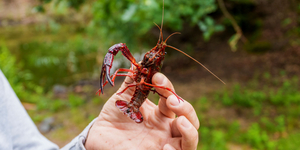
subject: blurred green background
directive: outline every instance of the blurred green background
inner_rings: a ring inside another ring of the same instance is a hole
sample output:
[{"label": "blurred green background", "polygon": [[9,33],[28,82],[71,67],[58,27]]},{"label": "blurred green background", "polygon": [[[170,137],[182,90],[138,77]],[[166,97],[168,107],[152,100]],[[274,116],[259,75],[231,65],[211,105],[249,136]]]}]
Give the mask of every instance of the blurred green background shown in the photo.
[{"label": "blurred green background", "polygon": [[[224,85],[193,61],[181,54],[168,48],[162,71],[173,83],[177,93],[192,104],[196,110],[201,123],[199,131],[199,149],[216,150],[231,149],[235,150],[244,149],[299,149],[300,141],[300,88],[299,84],[300,66],[300,28],[299,23],[300,3],[295,0],[286,1],[276,0],[202,0],[196,1],[176,0],[165,0],[163,33],[165,37],[178,30],[182,35],[174,35],[168,40],[168,44],[176,47],[191,55],[205,65],[218,76],[228,84]],[[154,47],[159,37],[159,30],[154,23],[161,24],[162,14],[162,0],[54,0],[0,0],[0,68],[7,78],[26,109],[42,133],[48,138],[62,147],[82,131],[85,126],[99,114],[101,107],[122,82],[122,77],[117,78],[115,87],[106,86],[104,95],[99,96],[95,95],[99,87],[99,76],[103,58],[110,46],[118,42],[126,43],[138,61],[144,53]],[[116,57],[113,69],[131,66],[128,61],[119,53]],[[158,102],[158,95],[150,95],[151,100]]]}]

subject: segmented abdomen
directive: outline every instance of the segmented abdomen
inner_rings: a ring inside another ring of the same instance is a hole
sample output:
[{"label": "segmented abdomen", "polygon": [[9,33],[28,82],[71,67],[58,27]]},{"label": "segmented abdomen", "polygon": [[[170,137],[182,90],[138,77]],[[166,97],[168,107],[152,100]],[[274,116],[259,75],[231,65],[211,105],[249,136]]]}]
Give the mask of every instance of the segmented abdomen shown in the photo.
[{"label": "segmented abdomen", "polygon": [[143,85],[138,85],[136,88],[130,103],[133,105],[135,106],[133,107],[139,108],[148,96],[150,92],[151,87],[150,87]]}]

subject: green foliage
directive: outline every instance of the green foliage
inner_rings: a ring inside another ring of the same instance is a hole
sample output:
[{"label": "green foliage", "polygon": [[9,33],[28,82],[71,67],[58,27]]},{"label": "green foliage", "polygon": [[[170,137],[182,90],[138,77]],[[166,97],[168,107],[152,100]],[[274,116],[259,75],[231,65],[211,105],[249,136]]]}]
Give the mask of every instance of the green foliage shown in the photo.
[{"label": "green foliage", "polygon": [[[136,46],[140,43],[142,43],[146,32],[148,32],[151,28],[155,26],[153,22],[160,24],[162,19],[162,11],[163,1],[161,0],[134,1],[130,0],[124,1],[119,1],[99,0],[94,3],[93,16],[93,24],[89,27],[93,27],[93,33],[97,33],[102,36],[105,40],[110,40],[107,42],[109,46],[113,43],[123,42],[127,43],[131,47]],[[165,0],[164,7],[164,27],[167,27],[173,30],[181,30],[184,22],[188,22],[192,26],[198,24],[202,24],[203,31],[205,25],[205,37],[209,37],[213,31],[219,31],[221,27],[217,25],[215,25],[212,19],[207,17],[204,22],[200,20],[205,16],[215,11],[217,7],[216,8],[215,0],[188,1],[180,0]]]},{"label": "green foliage", "polygon": [[[11,53],[6,46],[3,40],[0,43],[0,68],[1,70],[8,80],[11,86],[20,99],[21,101],[28,102],[36,102],[38,98],[36,98],[36,95],[32,95],[29,92],[40,94],[43,93],[43,88],[31,82],[33,78],[33,76],[31,72],[27,70],[20,70],[22,69],[19,69],[23,67],[23,63],[22,61],[16,62],[16,57],[13,55]],[[28,97],[32,97],[33,98],[28,98]]]},{"label": "green foliage", "polygon": [[201,145],[201,149],[206,150],[213,150],[211,149],[218,150],[226,150],[226,144],[225,135],[223,131],[216,130],[212,130],[206,127],[201,127],[199,132],[200,132]]},{"label": "green foliage", "polygon": [[57,111],[65,107],[66,105],[66,104],[63,100],[59,99],[56,99],[52,101],[51,104],[52,105],[50,110],[55,112],[56,111]]},{"label": "green foliage", "polygon": [[232,50],[232,51],[236,51],[237,47],[237,44],[241,37],[241,34],[235,33],[237,34],[232,35],[230,39],[228,40],[228,44],[229,44]]},{"label": "green foliage", "polygon": [[85,101],[80,97],[72,94],[70,95],[69,96],[69,103],[71,107],[77,107],[82,105],[82,103],[83,105]]},{"label": "green foliage", "polygon": [[[70,48],[67,42],[64,50],[57,48],[62,46],[58,44],[41,44],[36,42],[24,44],[20,47],[22,51],[21,55],[25,58],[17,63],[16,61],[16,57],[10,53],[3,41],[0,44],[0,68],[10,83],[12,87],[20,99],[20,100],[24,102],[35,103],[38,110],[48,110],[54,112],[59,110],[67,105],[63,100],[59,99],[52,99],[50,95],[43,95],[45,86],[43,87],[37,85],[34,81],[39,81],[36,83],[42,83],[43,77],[40,78],[38,73],[43,71],[47,79],[51,81],[52,85],[56,82],[53,81],[59,71],[64,72],[65,70],[61,70],[57,69],[61,65],[65,64],[65,69],[69,69],[72,73],[78,71],[75,68],[78,66],[71,66],[77,62],[74,52],[75,53],[83,55],[92,49],[87,50],[83,50],[91,47],[85,47],[85,41],[80,38],[76,40],[74,44],[70,43],[77,48],[73,48],[71,52],[68,49]],[[79,97],[74,95],[69,95],[69,102],[71,107],[77,107],[83,104],[84,100]],[[34,70],[38,70],[34,74],[29,71],[22,71],[21,68],[26,67],[26,69]],[[63,59],[65,53],[69,53],[68,59]],[[50,70],[54,70],[53,74],[48,72]],[[56,53],[56,57],[50,54]],[[22,61],[23,61],[27,62],[24,66]],[[40,51],[40,49],[45,49],[45,51]],[[28,55],[33,53],[37,55]],[[46,56],[47,52],[50,56]]]},{"label": "green foliage", "polygon": [[251,0],[230,0],[230,1],[242,4],[253,4],[253,1]]},{"label": "green foliage", "polygon": [[276,131],[282,132],[286,130],[285,127],[286,126],[285,119],[284,115],[280,115],[282,116],[279,116],[275,118],[276,126]]},{"label": "green foliage", "polygon": [[[299,104],[300,106],[298,95],[300,94],[300,90],[298,76],[291,79],[286,78],[286,73],[282,70],[279,77],[276,78],[276,85],[273,81],[275,80],[269,72],[261,73],[260,77],[255,77],[251,83],[254,81],[260,84],[248,84],[252,86],[242,86],[238,84],[225,90],[220,93],[216,94],[215,98],[221,102],[225,108],[232,105],[231,109],[237,110],[239,115],[247,115],[247,124],[252,124],[245,130],[245,124],[241,125],[236,121],[227,123],[218,118],[211,119],[202,115],[202,118],[205,118],[206,122],[210,122],[210,126],[204,128],[204,133],[212,133],[213,131],[208,132],[205,130],[212,128],[216,130],[222,129],[225,133],[225,140],[227,144],[232,142],[244,145],[249,145],[255,149],[277,149],[275,148],[285,149],[281,144],[287,145],[288,149],[293,149],[293,142],[295,145],[295,142],[291,136],[292,143],[290,143],[282,139],[283,137],[287,136],[286,133],[298,128],[299,125],[297,120],[299,119]],[[197,113],[201,112],[196,106]],[[230,112],[228,118],[232,119]],[[248,114],[250,109],[252,113]],[[213,102],[215,107],[217,104]],[[201,136],[201,140],[205,138]],[[246,111],[239,111],[243,109]]]},{"label": "green foliage", "polygon": [[297,78],[295,78],[293,82],[289,81],[287,81],[283,82],[282,87],[277,90],[278,91],[271,90],[269,96],[270,94],[270,101],[272,104],[279,105],[287,105],[296,104],[300,104],[300,96],[299,87],[299,83],[297,80]]},{"label": "green foliage", "polygon": [[208,109],[209,105],[208,106],[208,101],[207,97],[202,97],[200,98],[195,101],[193,102],[195,103],[192,103],[195,109],[197,110],[206,111]]},{"label": "green foliage", "polygon": [[203,33],[204,40],[208,41],[213,34],[213,33],[222,31],[224,30],[224,26],[217,24],[215,22],[211,17],[207,16],[204,19],[204,21],[199,21],[198,24],[199,27]]},{"label": "green foliage", "polygon": [[225,91],[221,97],[221,100],[224,105],[232,105],[234,104],[245,107],[251,107],[260,105],[261,102],[265,100],[266,96],[264,92],[258,91],[254,91],[241,89],[240,85],[235,85],[233,89],[232,93],[229,94],[228,91]]},{"label": "green foliage", "polygon": [[269,136],[267,135],[266,131],[263,131],[257,123],[253,123],[248,130],[245,135],[245,140],[252,146],[259,149],[269,149],[271,150],[275,148],[276,147],[276,143],[270,140]]},{"label": "green foliage", "polygon": [[55,5],[59,5],[61,3],[66,3],[68,7],[73,8],[77,10],[79,10],[80,6],[82,6],[85,2],[87,0],[38,0],[40,1],[40,5],[37,6],[32,9],[36,12],[39,12],[44,13],[45,11],[45,5],[53,1],[53,2]]},{"label": "green foliage", "polygon": [[78,10],[83,3],[86,1],[84,0],[67,0],[68,6],[72,8],[74,8]]},{"label": "green foliage", "polygon": [[271,119],[266,117],[262,117],[260,120],[260,122],[261,126],[265,128],[266,131],[273,132],[281,133],[286,132],[286,125],[287,125],[285,120],[286,120],[284,115],[281,115]]},{"label": "green foliage", "polygon": [[37,12],[44,13],[45,11],[44,7],[41,5],[39,5],[33,8],[34,13],[35,12]]},{"label": "green foliage", "polygon": [[72,81],[72,79],[80,77],[74,75],[81,73],[86,76],[86,75],[82,73],[93,72],[97,67],[96,56],[97,58],[97,43],[90,39],[80,36],[76,36],[71,40],[66,42],[64,41],[51,41],[46,43],[38,41],[23,43],[20,46],[19,54],[26,63],[24,64],[23,68],[30,70],[34,70],[35,73],[31,75],[35,84],[43,85],[46,90],[48,90],[56,83],[64,84],[68,83]]},{"label": "green foliage", "polygon": [[40,99],[36,102],[37,106],[37,110],[42,111],[40,110],[45,110],[53,112],[57,112],[57,111],[61,110],[67,106],[67,104],[64,100],[60,99],[52,99],[47,97],[52,97],[48,95],[49,96],[43,96],[39,95],[39,97]]},{"label": "green foliage", "polygon": [[[109,47],[113,44],[121,42],[126,44],[134,51],[140,51],[139,47],[143,47],[148,44],[147,42],[148,37],[145,37],[151,28],[155,27],[154,22],[158,24],[162,24],[162,18],[163,0],[151,0],[141,1],[127,0],[123,1],[113,0],[97,0],[90,3],[84,0],[40,0],[40,4],[34,8],[34,12],[45,12],[45,7],[51,2],[56,12],[66,12],[61,10],[68,8],[74,8],[78,10],[83,4],[92,4],[93,9],[92,16],[92,20],[89,24],[87,30],[90,35],[96,36],[106,43],[105,47]],[[223,31],[224,29],[223,25],[216,24],[213,18],[208,16],[209,14],[214,12],[218,9],[215,0],[186,1],[184,0],[164,0],[164,29],[168,28],[174,31],[180,31],[183,27],[184,23],[189,25],[192,27],[198,25],[200,30],[203,31],[203,36],[206,41],[216,32]],[[50,19],[49,26],[56,32],[60,27],[56,22]]]},{"label": "green foliage", "polygon": [[232,105],[233,104],[233,100],[232,100],[230,96],[229,98],[228,92],[224,92],[223,96],[222,97],[222,101],[224,105]]},{"label": "green foliage", "polygon": [[102,103],[100,97],[96,97],[92,98],[92,100],[93,104],[98,105]]},{"label": "green foliage", "polygon": [[250,42],[244,45],[245,49],[249,52],[254,53],[261,53],[266,52],[270,50],[272,46],[270,42],[268,41],[257,41],[253,42]]},{"label": "green foliage", "polygon": [[6,76],[8,80],[12,86],[19,86],[18,83],[18,82],[20,79],[17,75],[19,70],[17,70],[16,63],[16,59],[10,52],[6,46],[3,40],[2,42],[1,40],[0,45],[0,68],[5,76]]},{"label": "green foliage", "polygon": [[239,122],[237,121],[235,121],[229,125],[226,133],[226,139],[229,140],[236,142],[240,142],[240,137],[238,136],[236,136],[238,132],[239,134],[240,130],[240,126],[241,126]]},{"label": "green foliage", "polygon": [[299,142],[300,136],[300,132],[295,132],[297,133],[293,133],[286,138],[283,138],[279,140],[277,145],[278,145],[277,149],[280,150],[294,150],[299,149]]},{"label": "green foliage", "polygon": [[283,27],[284,27],[292,23],[292,22],[291,18],[287,18],[283,20],[281,24]]},{"label": "green foliage", "polygon": [[[229,106],[234,104],[239,106],[246,107],[253,107],[259,109],[261,109],[262,104],[265,103],[270,103],[276,105],[284,105],[288,106],[292,104],[300,104],[300,95],[299,88],[300,90],[298,78],[295,78],[290,81],[288,80],[283,81],[281,84],[278,83],[279,88],[275,89],[272,89],[268,88],[264,91],[260,89],[255,89],[253,90],[245,88],[246,87],[242,88],[238,84],[234,86],[234,88],[225,91],[216,97],[217,99],[222,101],[223,104]],[[264,72],[263,77],[269,84],[273,83],[269,81],[271,77],[269,73],[265,73]],[[258,87],[253,87],[256,88]]]}]

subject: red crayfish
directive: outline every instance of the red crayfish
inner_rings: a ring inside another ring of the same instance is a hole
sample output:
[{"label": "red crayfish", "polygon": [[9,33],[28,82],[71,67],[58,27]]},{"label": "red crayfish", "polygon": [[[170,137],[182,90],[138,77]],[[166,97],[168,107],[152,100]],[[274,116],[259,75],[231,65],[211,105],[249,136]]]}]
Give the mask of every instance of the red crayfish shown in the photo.
[{"label": "red crayfish", "polygon": [[[166,54],[165,49],[167,47],[177,50],[189,57],[201,65],[208,71],[222,82],[225,83],[199,62],[187,54],[183,52],[176,48],[166,44],[169,37],[175,34],[178,34],[178,32],[171,34],[164,42],[162,32],[162,24],[160,28],[157,24],[156,26],[160,29],[160,36],[156,46],[146,53],[142,61],[138,63],[132,55],[125,43],[121,43],[113,45],[108,50],[108,52],[105,56],[100,77],[100,88],[97,93],[103,93],[103,87],[109,82],[113,87],[116,76],[129,76],[137,83],[128,85],[125,89],[117,94],[121,94],[124,92],[130,87],[135,87],[135,91],[132,97],[130,102],[122,100],[117,100],[115,103],[116,107],[120,109],[124,114],[128,116],[137,123],[141,123],[143,121],[143,117],[139,109],[151,91],[155,92],[162,96],[164,96],[155,91],[154,87],[157,88],[162,88],[171,92],[177,97],[179,101],[183,101],[183,99],[177,95],[174,91],[166,87],[156,85],[152,84],[152,78],[154,74],[160,71],[165,54]],[[130,61],[132,65],[131,69],[126,69],[122,68],[117,70],[111,77],[110,74],[110,69],[111,69],[114,57],[119,51]],[[130,75],[125,73],[118,73],[120,72],[126,72],[131,73]],[[104,83],[105,77],[106,75],[106,80]]]}]

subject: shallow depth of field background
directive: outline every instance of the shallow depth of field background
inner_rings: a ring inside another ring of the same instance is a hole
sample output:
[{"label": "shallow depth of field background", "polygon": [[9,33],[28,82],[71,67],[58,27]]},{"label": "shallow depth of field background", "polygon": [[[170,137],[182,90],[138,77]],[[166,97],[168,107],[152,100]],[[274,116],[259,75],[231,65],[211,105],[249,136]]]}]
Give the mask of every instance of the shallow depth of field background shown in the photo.
[{"label": "shallow depth of field background", "polygon": [[[299,83],[300,67],[300,17],[300,3],[295,0],[286,1],[278,0],[201,0],[197,1],[175,0],[165,0],[165,7],[163,33],[165,38],[174,32],[179,31],[181,35],[174,35],[168,40],[168,44],[179,48],[201,62],[224,81],[224,85],[191,59],[176,51],[168,48],[162,71],[173,83],[177,93],[192,104],[197,112],[201,125],[199,132],[199,149],[216,150],[231,149],[235,150],[244,149],[299,149],[300,141],[300,87]],[[117,89],[124,77],[117,77],[116,87],[106,86],[103,95],[99,96],[95,94],[99,87],[99,77],[103,58],[110,46],[117,43],[126,43],[136,59],[140,61],[144,53],[154,47],[159,37],[159,30],[154,23],[161,24],[162,12],[162,0],[131,0],[125,1],[103,0],[0,0],[0,68],[5,75],[29,114],[42,133],[52,141],[62,147],[83,130],[85,126],[99,114],[102,106],[106,101]],[[128,68],[131,64],[119,53],[115,59],[114,68]],[[237,25],[236,27],[233,22],[219,6],[224,2],[227,10],[232,16]],[[157,94],[148,96],[156,104],[158,100]],[[240,28],[242,32],[236,33],[235,27]]]}]

